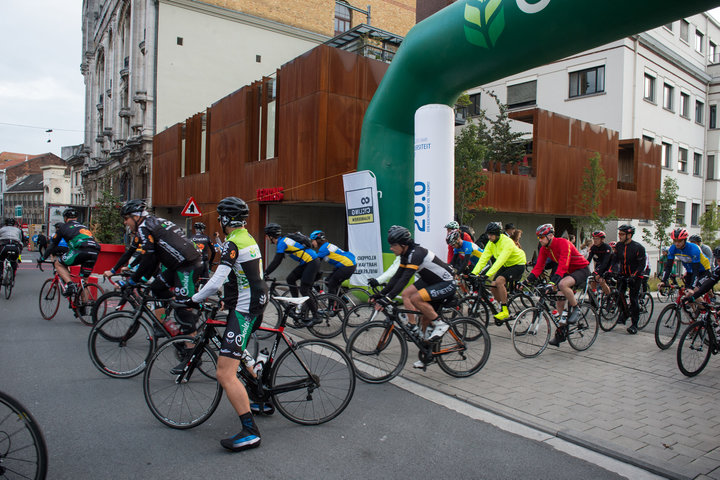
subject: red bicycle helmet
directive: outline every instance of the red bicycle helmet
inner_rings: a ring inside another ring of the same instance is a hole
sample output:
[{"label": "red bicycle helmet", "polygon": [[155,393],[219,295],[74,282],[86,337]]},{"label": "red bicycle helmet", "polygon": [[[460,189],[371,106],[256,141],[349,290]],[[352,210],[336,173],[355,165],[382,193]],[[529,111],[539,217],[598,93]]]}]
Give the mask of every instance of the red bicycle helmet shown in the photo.
[{"label": "red bicycle helmet", "polygon": [[536,235],[539,237],[543,237],[549,234],[554,234],[554,229],[553,225],[548,223],[549,224],[544,224],[537,227],[536,231]]},{"label": "red bicycle helmet", "polygon": [[686,240],[689,238],[689,234],[687,230],[683,228],[675,228],[670,234],[670,236],[673,241],[678,240]]},{"label": "red bicycle helmet", "polygon": [[597,238],[605,238],[606,236],[605,232],[599,230],[597,231],[592,232],[592,237]]}]

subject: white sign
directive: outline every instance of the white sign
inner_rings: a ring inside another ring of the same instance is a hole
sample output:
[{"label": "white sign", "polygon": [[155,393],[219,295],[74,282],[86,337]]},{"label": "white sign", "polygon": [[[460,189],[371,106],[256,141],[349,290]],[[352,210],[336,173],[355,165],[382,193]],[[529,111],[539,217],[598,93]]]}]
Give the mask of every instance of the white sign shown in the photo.
[{"label": "white sign", "polygon": [[346,214],[348,229],[348,250],[356,256],[357,268],[350,280],[353,285],[366,285],[369,278],[375,278],[383,272],[383,262],[380,232],[380,224],[379,211],[377,203],[377,185],[375,176],[369,170],[343,175],[346,206]]}]

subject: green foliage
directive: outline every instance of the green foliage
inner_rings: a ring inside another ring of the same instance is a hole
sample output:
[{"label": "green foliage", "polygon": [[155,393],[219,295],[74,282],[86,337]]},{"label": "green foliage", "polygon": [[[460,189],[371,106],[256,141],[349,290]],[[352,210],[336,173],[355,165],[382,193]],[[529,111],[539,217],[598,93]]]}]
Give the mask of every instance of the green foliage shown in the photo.
[{"label": "green foliage", "polygon": [[659,252],[663,246],[670,243],[668,232],[670,228],[676,221],[676,216],[678,184],[672,177],[666,177],[664,181],[661,189],[657,191],[656,199],[657,203],[654,209],[654,217],[653,221],[654,227],[654,231],[643,227],[643,240],[657,248]]},{"label": "green foliage", "polygon": [[701,235],[704,243],[713,247],[717,246],[718,240],[717,232],[720,230],[720,213],[718,210],[718,204],[714,200],[708,207],[706,211],[700,216],[699,223],[701,227]]},{"label": "green foliage", "polygon": [[482,188],[487,180],[487,176],[481,173],[487,152],[487,148],[482,140],[488,133],[483,121],[476,123],[470,120],[455,139],[455,204],[456,214],[460,223],[467,224],[475,216],[470,211],[471,207],[475,205],[487,194]]},{"label": "green foliage", "polygon": [[610,180],[605,174],[604,170],[600,164],[601,160],[600,154],[596,152],[594,156],[588,159],[589,164],[584,171],[578,197],[576,199],[577,204],[584,215],[573,218],[571,222],[578,232],[582,231],[589,232],[603,229],[607,221],[614,219],[614,212],[606,217],[601,217],[598,212],[603,199],[609,192],[605,189]]},{"label": "green foliage", "polygon": [[491,125],[487,144],[489,149],[488,156],[489,160],[506,164],[515,164],[522,160],[525,153],[525,148],[524,133],[512,131],[508,114],[508,107],[500,101],[496,94],[492,92],[487,92],[495,101],[499,110],[499,114],[494,120],[490,120]]},{"label": "green foliage", "polygon": [[101,196],[97,204],[92,210],[92,224],[94,236],[99,243],[112,243],[117,244],[121,243],[125,229],[120,211],[121,202],[119,197],[112,194],[108,188],[101,191]]}]

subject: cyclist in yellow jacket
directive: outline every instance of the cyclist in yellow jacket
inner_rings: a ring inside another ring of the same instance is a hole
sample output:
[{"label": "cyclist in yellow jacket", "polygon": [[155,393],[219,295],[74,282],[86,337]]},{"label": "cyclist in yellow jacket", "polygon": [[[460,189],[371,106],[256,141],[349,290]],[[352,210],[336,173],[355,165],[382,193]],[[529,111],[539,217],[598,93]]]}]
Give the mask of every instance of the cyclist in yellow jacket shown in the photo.
[{"label": "cyclist in yellow jacket", "polygon": [[[502,234],[501,226],[497,223],[492,222],[487,225],[485,232],[489,239],[479,260],[471,273],[475,275],[483,274],[488,277],[494,276],[492,290],[493,294],[501,304],[501,311],[493,316],[496,320],[501,321],[509,318],[509,312],[507,306],[507,294],[506,283],[513,280],[518,281],[522,278],[526,261],[526,257],[524,251],[518,247],[512,239],[506,235]],[[496,259],[487,272],[483,272],[491,257]]]}]

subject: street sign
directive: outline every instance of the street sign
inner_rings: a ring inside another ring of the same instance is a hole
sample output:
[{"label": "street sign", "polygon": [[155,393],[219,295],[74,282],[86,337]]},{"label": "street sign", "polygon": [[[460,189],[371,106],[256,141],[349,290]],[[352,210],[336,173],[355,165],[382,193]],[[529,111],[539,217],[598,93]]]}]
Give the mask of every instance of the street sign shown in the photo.
[{"label": "street sign", "polygon": [[15,217],[18,218],[22,218],[23,214],[23,206],[21,205],[16,205],[15,208]]},{"label": "street sign", "polygon": [[193,197],[190,198],[181,213],[182,216],[194,217],[203,216],[198,206]]}]

